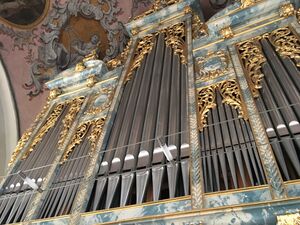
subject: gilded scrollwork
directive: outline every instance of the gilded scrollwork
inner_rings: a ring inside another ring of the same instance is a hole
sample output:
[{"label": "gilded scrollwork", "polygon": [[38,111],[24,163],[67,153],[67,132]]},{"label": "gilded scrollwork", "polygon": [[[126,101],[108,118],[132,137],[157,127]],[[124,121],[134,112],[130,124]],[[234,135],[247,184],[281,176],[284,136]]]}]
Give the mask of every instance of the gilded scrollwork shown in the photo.
[{"label": "gilded scrollwork", "polygon": [[62,112],[64,107],[64,103],[60,103],[55,107],[53,111],[47,119],[45,123],[41,128],[38,133],[34,138],[29,148],[26,152],[22,158],[22,159],[26,159],[34,149],[37,144],[40,143],[44,136],[55,124]]},{"label": "gilded scrollwork", "polygon": [[20,153],[23,148],[29,139],[32,133],[33,128],[32,127],[30,128],[24,132],[22,136],[18,142],[17,145],[14,150],[10,160],[8,164],[8,166],[11,166],[15,161],[17,157]]},{"label": "gilded scrollwork", "polygon": [[206,55],[203,57],[198,57],[196,60],[196,66],[195,64],[197,75],[196,79],[200,81],[205,81],[213,79],[226,74],[229,70],[229,56],[223,51],[220,51],[216,52],[210,52]]},{"label": "gilded scrollwork", "polygon": [[242,100],[240,89],[235,79],[231,80],[228,80],[220,83],[218,86],[219,91],[222,97],[222,103],[228,104],[229,105],[236,109],[237,109],[240,118],[242,118],[246,120],[248,119],[246,107],[243,101]]},{"label": "gilded scrollwork", "polygon": [[137,48],[136,46],[133,62],[129,71],[126,77],[126,81],[127,81],[131,80],[133,73],[137,68],[139,68],[144,58],[152,49],[154,45],[154,37],[158,34],[149,34],[141,39],[138,43]]},{"label": "gilded scrollwork", "polygon": [[91,132],[88,138],[88,139],[90,142],[91,148],[90,152],[94,152],[96,149],[97,140],[98,140],[101,134],[102,130],[103,127],[105,122],[105,118],[101,118],[92,122],[93,127]]},{"label": "gilded scrollwork", "polygon": [[[94,115],[99,114],[105,110],[109,108],[112,102],[113,96],[114,98],[114,93],[115,87],[116,86],[112,85],[111,86],[101,89],[101,91],[94,96],[91,101],[91,105],[90,108],[83,114],[90,115]],[[97,99],[100,96],[106,96],[106,98],[104,102],[99,106],[95,106],[94,104]]]},{"label": "gilded scrollwork", "polygon": [[258,90],[262,87],[261,83],[264,76],[264,75],[261,69],[262,69],[262,65],[266,62],[266,59],[263,53],[260,45],[258,42],[259,38],[255,38],[244,42],[240,43],[237,45],[240,55],[241,59],[243,63],[244,67],[248,74],[247,78],[249,86],[251,90],[254,97],[258,97],[259,96],[259,92]]},{"label": "gilded scrollwork", "polygon": [[208,29],[206,24],[200,20],[199,16],[195,14],[193,14],[192,21],[192,33],[193,39],[199,38],[203,36],[207,36],[208,34]]},{"label": "gilded scrollwork", "polygon": [[66,116],[65,117],[62,122],[63,126],[58,143],[58,148],[62,148],[68,132],[73,122],[81,107],[83,102],[84,102],[84,97],[79,97],[72,100],[71,99],[71,104]]},{"label": "gilded scrollwork", "polygon": [[292,214],[282,215],[277,216],[277,225],[300,225],[300,213],[296,213]]},{"label": "gilded scrollwork", "polygon": [[300,68],[300,41],[298,37],[290,30],[291,29],[287,27],[285,28],[281,28],[277,29],[272,32],[267,36],[272,44],[280,55],[284,57],[288,57],[295,62],[296,66]]},{"label": "gilded scrollwork", "polygon": [[90,121],[82,123],[78,126],[74,135],[67,147],[62,157],[61,162],[62,163],[66,162],[68,159],[70,155],[74,150],[77,144],[78,146],[83,140],[88,131],[91,124],[91,122]]},{"label": "gilded scrollwork", "polygon": [[213,84],[207,87],[202,88],[198,91],[197,95],[198,103],[198,128],[200,132],[204,130],[202,129],[208,124],[206,119],[209,111],[217,107],[216,98],[216,91],[220,92],[222,99],[222,103],[227,104],[232,107],[238,110],[239,117],[245,119],[243,120],[248,120],[247,112],[246,107],[242,99],[240,89],[236,80],[232,79],[233,80],[228,80]]},{"label": "gilded scrollwork", "polygon": [[203,128],[207,125],[207,121],[206,119],[209,111],[217,106],[215,102],[216,100],[215,90],[215,86],[213,84],[212,86],[206,87],[199,90],[197,94],[198,104],[198,127],[199,131],[203,131]]},{"label": "gilded scrollwork", "polygon": [[108,68],[113,69],[125,63],[126,59],[127,60],[131,45],[132,45],[132,39],[130,39],[128,43],[127,42],[127,46],[124,49],[121,54],[120,54],[115,58],[107,62],[107,64]]},{"label": "gilded scrollwork", "polygon": [[178,55],[180,58],[182,63],[185,64],[187,63],[187,56],[184,38],[185,38],[185,28],[184,23],[179,23],[170,27],[165,30],[166,35],[165,39],[166,43],[166,45],[172,48],[174,52],[174,54]]}]

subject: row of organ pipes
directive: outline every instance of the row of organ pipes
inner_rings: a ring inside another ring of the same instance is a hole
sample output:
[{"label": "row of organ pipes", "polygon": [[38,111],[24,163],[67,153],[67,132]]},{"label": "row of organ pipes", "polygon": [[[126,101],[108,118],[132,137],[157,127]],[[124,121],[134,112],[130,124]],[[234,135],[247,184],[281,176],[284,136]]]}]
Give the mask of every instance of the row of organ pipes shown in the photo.
[{"label": "row of organ pipes", "polygon": [[[99,170],[97,173],[86,211],[105,209],[188,195],[190,194],[189,163],[190,151],[189,147],[187,66],[173,48],[166,44],[166,36],[164,32],[153,35],[153,46],[151,51],[146,54],[140,65],[124,83],[121,97],[116,113],[113,117],[113,125],[106,135],[106,141],[100,150]],[[211,108],[207,114],[207,124],[199,132],[204,192],[213,192],[262,185],[267,183],[259,153],[249,121],[239,116],[241,112],[223,101],[222,92],[219,87],[214,89],[216,107]],[[273,42],[266,38],[255,41],[267,59],[262,65],[263,77],[259,94],[254,96],[257,107],[284,180],[300,179],[299,110],[299,78],[299,66],[291,59],[280,55],[276,50]],[[72,145],[72,138],[61,161],[50,187],[44,191],[44,200],[40,208],[38,218],[45,218],[69,214],[89,163],[89,153],[92,148],[90,138],[97,124],[88,122],[78,124],[76,132],[80,137],[79,143]],[[40,187],[56,155],[64,125],[63,121],[72,107],[72,101],[55,105],[50,113],[55,119],[51,126],[45,121],[40,130],[46,129],[42,136],[17,164],[15,171],[22,171]],[[31,202],[35,194],[18,174],[10,174],[6,180],[0,194],[0,224],[15,223],[24,220]],[[247,60],[243,55],[242,44],[237,46],[243,65]]]}]

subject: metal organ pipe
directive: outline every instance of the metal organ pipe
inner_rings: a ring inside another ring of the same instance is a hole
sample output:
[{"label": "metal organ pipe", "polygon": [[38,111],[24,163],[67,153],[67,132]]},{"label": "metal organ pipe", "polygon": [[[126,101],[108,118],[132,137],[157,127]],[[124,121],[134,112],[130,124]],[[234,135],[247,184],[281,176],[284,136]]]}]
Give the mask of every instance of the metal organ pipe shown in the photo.
[{"label": "metal organ pipe", "polygon": [[[19,171],[24,171],[24,174],[35,182],[40,187],[48,171],[49,167],[42,167],[42,166],[51,164],[55,157],[57,148],[56,146],[58,142],[62,128],[62,121],[67,113],[69,108],[70,107],[66,105],[62,106],[57,105],[52,112],[53,113],[56,107],[62,107],[61,111],[58,115],[58,118],[53,126],[46,132],[42,138],[33,148],[32,152],[28,153],[28,157],[22,159],[18,168]],[[0,198],[0,223],[2,224],[15,223],[23,220],[30,205],[31,200],[35,193],[30,193],[31,189],[29,185],[25,184],[23,180],[16,174],[8,178],[5,184]],[[9,198],[4,198],[11,194],[16,195]],[[44,129],[43,126],[46,126],[47,120],[40,129],[40,130]],[[4,199],[2,201],[1,198],[3,195]],[[41,167],[43,168],[37,169],[33,169]]]},{"label": "metal organ pipe", "polygon": [[[108,142],[104,156],[90,201],[88,211],[150,201],[168,197],[174,197],[189,193],[188,164],[189,151],[188,136],[180,131],[187,131],[187,118],[186,67],[180,63],[180,57],[174,54],[172,48],[166,47],[164,34],[155,35],[153,48],[145,57],[140,66],[134,73],[132,79],[125,84],[124,89]],[[158,144],[157,139],[163,137],[176,163],[167,163],[163,151]],[[115,154],[108,150],[116,148]],[[108,165],[105,170],[103,169],[104,165]],[[178,175],[181,170],[183,175]],[[104,200],[105,204],[100,202]]]},{"label": "metal organ pipe", "polygon": [[281,57],[275,50],[272,43],[268,38],[262,38],[259,43],[261,45],[263,54],[266,58],[266,62],[262,66],[262,70],[265,76],[262,81],[262,89],[260,89],[260,96],[257,98],[256,103],[262,119],[272,147],[284,179],[287,180],[296,179],[300,177],[300,163],[299,159],[300,155],[299,151],[300,143],[298,138],[300,130],[299,117],[300,119],[300,112],[299,75],[299,71],[295,65],[290,59]]}]

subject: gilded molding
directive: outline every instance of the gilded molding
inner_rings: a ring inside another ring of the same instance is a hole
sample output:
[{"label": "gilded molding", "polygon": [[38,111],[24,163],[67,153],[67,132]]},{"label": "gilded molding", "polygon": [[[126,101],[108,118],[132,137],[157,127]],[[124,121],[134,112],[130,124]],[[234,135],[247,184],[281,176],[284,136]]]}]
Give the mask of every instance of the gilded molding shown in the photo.
[{"label": "gilded molding", "polygon": [[300,67],[300,41],[298,37],[290,30],[291,29],[287,27],[285,28],[280,28],[275,30],[268,35],[267,36],[270,41],[275,48],[278,53],[283,57],[287,57],[294,61],[297,67]]},{"label": "gilded molding", "polygon": [[82,105],[84,101],[84,97],[79,97],[72,100],[71,101],[71,105],[66,116],[65,117],[62,122],[63,126],[63,128],[60,134],[60,137],[58,143],[58,148],[62,150],[63,144],[66,138],[70,128],[76,116],[80,110]]},{"label": "gilded molding", "polygon": [[209,111],[217,106],[215,102],[216,97],[215,92],[215,85],[211,85],[213,86],[206,87],[199,90],[197,94],[198,104],[198,127],[199,131],[203,131],[203,128],[207,125],[207,121],[206,119]]},{"label": "gilded molding", "polygon": [[277,225],[300,225],[300,213],[296,213],[292,214],[282,215],[277,216]]},{"label": "gilded molding", "polygon": [[248,74],[247,79],[250,88],[252,93],[255,98],[259,96],[259,92],[258,90],[262,88],[261,82],[264,76],[264,75],[261,69],[263,64],[267,61],[262,51],[260,44],[258,42],[259,38],[254,38],[244,42],[240,43],[237,45],[241,59],[246,70]]},{"label": "gilded molding", "polygon": [[22,159],[26,159],[34,149],[37,144],[41,142],[44,136],[49,130],[51,128],[56,124],[56,122],[61,114],[65,105],[64,103],[59,103],[61,104],[58,104],[50,115],[47,119],[45,123],[41,128],[38,133],[34,138],[29,148],[26,152],[22,158]]},{"label": "gilded molding", "polygon": [[174,54],[179,56],[181,60],[181,63],[186,64],[187,64],[187,59],[186,55],[187,55],[184,38],[185,38],[185,28],[184,23],[179,23],[170,27],[165,30],[166,35],[165,40],[167,46],[172,48],[174,52]]},{"label": "gilded molding", "polygon": [[[92,102],[92,104],[90,108],[83,114],[87,115],[94,115],[99,114],[105,110],[105,109],[109,108],[112,102],[112,100],[114,96],[114,92],[115,86],[113,85],[111,86],[103,89],[102,88],[100,92],[95,95],[91,102]],[[93,105],[93,104],[98,97],[102,95],[107,95],[107,98],[105,102],[101,104],[102,105],[98,107]]]},{"label": "gilded molding", "polygon": [[281,4],[279,11],[279,13],[281,17],[285,17],[286,18],[294,15],[295,13],[296,12],[294,7],[293,4],[289,3],[287,3],[282,5]]},{"label": "gilded molding", "polygon": [[242,99],[240,89],[236,80],[232,79],[233,80],[228,80],[215,84],[200,89],[197,94],[198,104],[198,128],[200,132],[204,130],[202,129],[207,126],[207,121],[206,119],[209,111],[217,107],[216,100],[216,91],[219,91],[222,97],[222,103],[226,104],[238,110],[239,117],[245,119],[243,120],[248,120],[247,112],[246,107]]},{"label": "gilded molding", "polygon": [[297,20],[300,25],[300,8],[299,8],[296,13]]},{"label": "gilded molding", "polygon": [[113,69],[124,64],[126,60],[127,60],[131,45],[132,45],[132,39],[130,39],[126,46],[121,54],[120,54],[115,58],[109,61],[108,61],[106,65],[109,67],[107,68]]},{"label": "gilded molding", "polygon": [[141,39],[138,44],[136,48],[134,57],[133,62],[129,71],[126,77],[125,82],[131,80],[134,70],[135,70],[140,67],[141,64],[144,58],[152,49],[154,45],[154,37],[158,34],[149,34]]},{"label": "gilded molding", "polygon": [[221,36],[225,39],[229,39],[235,36],[234,35],[234,34],[231,28],[232,27],[227,26],[229,27],[226,27],[222,28],[219,32]]},{"label": "gilded molding", "polygon": [[90,153],[94,152],[96,149],[97,140],[98,140],[101,134],[103,126],[104,126],[106,118],[104,117],[101,118],[96,120],[92,122],[93,126],[91,133],[88,138],[89,141],[91,146]]},{"label": "gilded molding", "polygon": [[91,121],[88,121],[83,123],[78,126],[74,135],[71,141],[68,145],[67,148],[64,153],[62,157],[61,162],[62,163],[66,162],[70,155],[74,150],[77,144],[78,146],[83,140],[88,131],[89,128],[91,124]]},{"label": "gilded molding", "polygon": [[244,102],[242,100],[240,89],[236,80],[235,79],[233,80],[228,80],[221,83],[218,86],[219,91],[223,99],[222,102],[231,106],[237,110],[239,114],[239,117],[242,118],[246,120],[248,119],[247,112]]},{"label": "gilded molding", "polygon": [[[198,57],[196,60],[196,66],[195,64],[197,75],[196,80],[203,81],[207,81],[218,77],[226,74],[229,70],[228,65],[229,67],[229,56],[223,51],[219,51],[217,52],[210,52],[206,55],[203,57]],[[210,67],[205,65],[215,60],[218,60],[219,66],[213,65],[213,69],[207,68]]]}]

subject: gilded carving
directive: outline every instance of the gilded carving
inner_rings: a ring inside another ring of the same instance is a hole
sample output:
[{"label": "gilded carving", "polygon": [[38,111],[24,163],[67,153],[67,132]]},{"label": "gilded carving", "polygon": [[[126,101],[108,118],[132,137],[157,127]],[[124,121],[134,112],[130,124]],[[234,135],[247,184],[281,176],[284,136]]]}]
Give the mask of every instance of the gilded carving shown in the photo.
[{"label": "gilded carving", "polygon": [[60,138],[58,142],[58,148],[62,148],[67,135],[70,128],[75,118],[79,111],[84,100],[84,97],[80,97],[73,99],[71,102],[71,104],[67,114],[63,120],[62,122],[63,124],[63,128],[60,134]]},{"label": "gilded carving", "polygon": [[300,8],[299,8],[296,13],[297,20],[300,25]]},{"label": "gilded carving", "polygon": [[126,59],[127,60],[131,45],[132,45],[132,39],[130,39],[123,51],[122,53],[115,58],[107,62],[107,66],[111,69],[113,69],[125,63]]},{"label": "gilded carving", "polygon": [[228,80],[223,82],[218,85],[219,91],[222,97],[222,103],[228,104],[229,105],[236,109],[237,109],[240,118],[244,118],[246,121],[248,118],[247,113],[245,105],[242,100],[241,95],[240,89],[236,80]]},{"label": "gilded carving", "polygon": [[229,27],[225,27],[223,28],[219,31],[221,36],[225,39],[229,39],[233,37],[234,35],[233,31],[232,31],[231,27],[227,26]]},{"label": "gilded carving", "polygon": [[104,127],[105,119],[106,118],[101,118],[99,119],[98,119],[94,121],[93,122],[93,127],[91,133],[88,138],[88,139],[90,142],[91,148],[90,152],[94,152],[96,149],[96,144],[98,143],[96,143],[98,139],[99,138],[102,131],[103,125]]},{"label": "gilded carving", "polygon": [[246,120],[248,119],[246,107],[242,99],[240,89],[236,80],[234,79],[232,80],[228,80],[208,86],[208,87],[201,88],[198,92],[197,96],[198,100],[198,127],[199,131],[203,131],[203,127],[207,126],[207,121],[206,119],[209,111],[217,106],[216,101],[216,91],[219,91],[222,97],[222,103],[227,104],[232,107],[238,110],[239,116],[240,117]]},{"label": "gilded carving", "polygon": [[15,161],[17,157],[29,139],[32,133],[33,128],[32,127],[30,128],[24,132],[20,140],[18,141],[17,146],[16,146],[14,151],[8,164],[8,166],[11,166]]},{"label": "gilded carving", "polygon": [[279,11],[279,13],[281,17],[285,17],[286,18],[291,16],[295,14],[295,9],[293,5],[294,4],[288,3],[281,5]]},{"label": "gilded carving", "polygon": [[198,75],[196,79],[201,81],[205,81],[213,79],[226,74],[229,70],[228,65],[229,67],[229,56],[223,51],[219,51],[217,52],[209,52],[206,56],[197,58],[196,61],[196,71]]},{"label": "gilded carving", "polygon": [[49,129],[53,127],[61,114],[63,110],[65,104],[61,103],[59,104],[58,104],[50,115],[47,119],[45,123],[41,128],[38,133],[33,140],[29,148],[22,158],[22,159],[26,159],[34,149],[37,144],[40,143],[44,136],[49,130]]},{"label": "gilded carving", "polygon": [[241,1],[241,5],[240,8],[242,9],[252,6],[257,3],[261,1],[262,0],[239,0]]},{"label": "gilded carving", "polygon": [[264,76],[264,75],[261,69],[263,64],[267,61],[263,53],[260,45],[257,38],[255,38],[238,44],[238,48],[242,62],[243,62],[244,67],[248,74],[247,78],[249,86],[254,97],[258,97],[259,93],[258,89],[262,88],[261,82]]},{"label": "gilded carving", "polygon": [[277,225],[300,225],[300,213],[293,213],[295,214],[290,214],[277,216]]},{"label": "gilded carving", "polygon": [[268,35],[268,37],[270,41],[280,55],[284,57],[288,57],[295,62],[296,66],[300,68],[300,41],[298,37],[287,27],[288,28],[280,28],[272,32]]},{"label": "gilded carving", "polygon": [[134,57],[133,62],[129,71],[127,75],[126,80],[127,81],[131,80],[133,72],[138,68],[139,68],[145,56],[152,50],[154,43],[154,38],[156,34],[151,34],[142,38],[139,42],[136,48]]},{"label": "gilded carving", "polygon": [[112,100],[114,96],[114,90],[115,86],[111,85],[113,86],[106,87],[108,88],[103,88],[92,100],[92,104],[94,104],[94,103],[97,98],[98,97],[102,95],[106,95],[107,97],[105,101],[99,107],[97,106],[92,105],[84,114],[89,115],[94,115],[99,114],[105,110],[106,109],[110,107]]},{"label": "gilded carving", "polygon": [[208,35],[207,26],[205,23],[201,22],[200,18],[199,17],[199,16],[194,14],[192,18],[192,33],[193,39],[194,39],[204,36]]},{"label": "gilded carving", "polygon": [[198,127],[199,131],[203,131],[203,128],[207,125],[207,121],[206,119],[209,111],[217,106],[215,102],[216,97],[215,94],[215,87],[213,84],[212,86],[206,87],[199,90],[197,95],[198,103]]},{"label": "gilded carving", "polygon": [[93,73],[91,76],[90,74],[86,81],[86,86],[90,88],[94,86],[97,81],[95,76]]},{"label": "gilded carving", "polygon": [[56,98],[60,93],[61,92],[57,89],[52,89],[49,94],[48,99],[48,101],[50,101]]},{"label": "gilded carving", "polygon": [[174,52],[174,54],[178,55],[180,58],[182,63],[185,64],[187,63],[187,59],[186,54],[187,56],[186,49],[184,40],[185,36],[185,28],[184,23],[178,23],[166,29],[165,34],[166,32],[165,42],[166,40],[166,45],[172,48]]},{"label": "gilded carving", "polygon": [[62,157],[61,162],[62,163],[66,162],[66,161],[70,155],[74,150],[77,144],[78,146],[83,140],[89,129],[91,123],[90,121],[82,123],[78,126],[74,135],[71,141],[68,145],[67,148],[64,153]]}]

